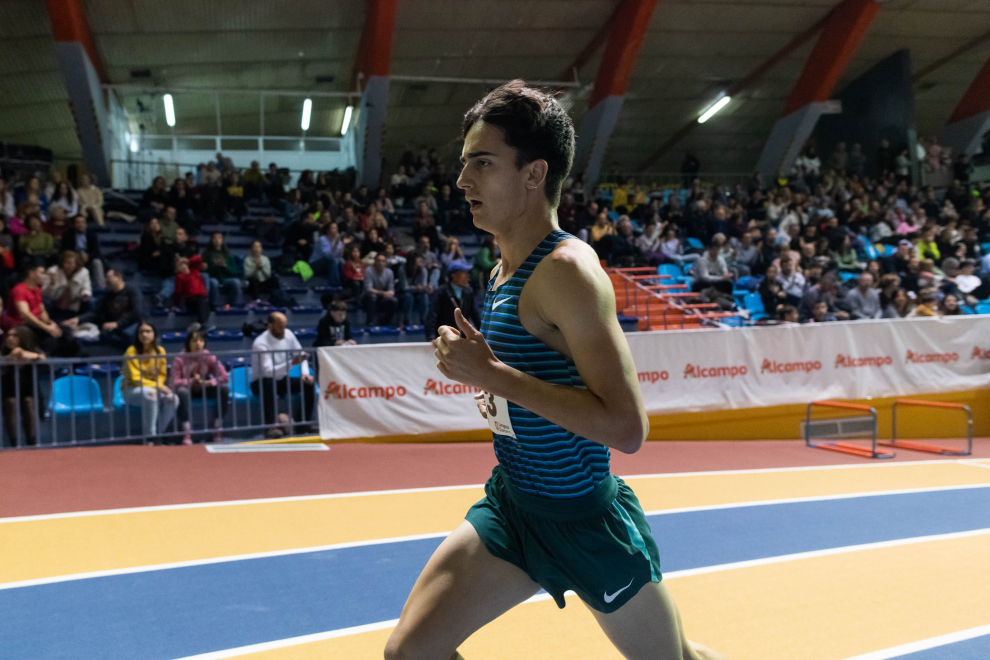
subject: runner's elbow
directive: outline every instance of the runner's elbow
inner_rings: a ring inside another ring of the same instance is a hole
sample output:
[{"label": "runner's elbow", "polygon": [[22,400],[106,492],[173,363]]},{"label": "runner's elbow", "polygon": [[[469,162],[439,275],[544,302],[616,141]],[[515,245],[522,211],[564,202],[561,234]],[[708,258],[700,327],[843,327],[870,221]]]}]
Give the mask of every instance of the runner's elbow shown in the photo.
[{"label": "runner's elbow", "polygon": [[612,446],[617,450],[627,454],[632,454],[637,452],[642,446],[648,434],[649,428],[648,420],[644,416],[640,419],[637,419],[625,426],[623,431],[615,436],[616,443]]}]

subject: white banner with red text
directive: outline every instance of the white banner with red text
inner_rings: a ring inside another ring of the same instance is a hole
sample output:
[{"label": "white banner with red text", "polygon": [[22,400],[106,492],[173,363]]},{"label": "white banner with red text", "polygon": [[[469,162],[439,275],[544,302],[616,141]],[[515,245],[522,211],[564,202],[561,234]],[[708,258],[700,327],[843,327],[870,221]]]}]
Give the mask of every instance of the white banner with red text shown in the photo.
[{"label": "white banner with red text", "polygon": [[[807,403],[813,400],[874,398],[981,389],[990,386],[990,316],[961,316],[942,319],[928,318],[708,330],[640,332],[626,334],[637,370],[644,403],[649,415]],[[320,399],[318,407],[321,437],[326,440],[431,434],[488,428],[472,397],[479,389],[445,379],[437,369],[433,346],[424,342],[323,348],[319,350]]]}]

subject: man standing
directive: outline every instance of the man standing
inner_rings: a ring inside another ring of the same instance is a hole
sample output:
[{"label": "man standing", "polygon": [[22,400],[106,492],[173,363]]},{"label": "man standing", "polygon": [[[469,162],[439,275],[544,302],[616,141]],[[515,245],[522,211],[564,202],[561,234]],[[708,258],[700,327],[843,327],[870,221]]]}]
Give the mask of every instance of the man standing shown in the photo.
[{"label": "man standing", "polygon": [[[276,312],[269,315],[267,329],[254,340],[252,350],[251,390],[256,395],[261,395],[265,425],[274,425],[279,405],[285,406],[287,392],[303,394],[303,419],[312,420],[314,409],[314,378],[310,372],[306,353],[301,351],[302,347],[292,331],[287,329],[287,320],[284,314]],[[266,432],[266,438],[279,438],[287,433],[285,429],[271,427]],[[300,365],[300,377],[289,377],[289,370],[296,365]],[[288,424],[288,417],[285,412],[278,416]]]},{"label": "man standing", "polygon": [[721,656],[685,639],[674,603],[661,580],[658,551],[646,519],[632,490],[609,472],[610,447],[628,453],[637,452],[649,430],[634,363],[616,316],[614,290],[591,247],[558,229],[555,210],[574,155],[574,130],[570,119],[554,97],[515,80],[494,90],[465,115],[462,169],[457,185],[465,191],[476,227],[494,234],[502,250],[502,261],[488,285],[480,333],[458,310],[455,329],[444,325],[435,344],[439,370],[445,377],[480,389],[479,410],[488,419],[499,464],[485,488],[486,496],[469,510],[465,521],[441,543],[415,584],[385,649],[385,660],[457,657],[456,649],[470,634],[544,588],[562,609],[566,590],[575,590],[620,652],[627,658],[716,659]]},{"label": "man standing", "polygon": [[367,325],[390,325],[397,304],[395,296],[395,277],[393,272],[387,265],[387,256],[383,253],[379,253],[375,258],[373,266],[365,270],[363,298]]}]

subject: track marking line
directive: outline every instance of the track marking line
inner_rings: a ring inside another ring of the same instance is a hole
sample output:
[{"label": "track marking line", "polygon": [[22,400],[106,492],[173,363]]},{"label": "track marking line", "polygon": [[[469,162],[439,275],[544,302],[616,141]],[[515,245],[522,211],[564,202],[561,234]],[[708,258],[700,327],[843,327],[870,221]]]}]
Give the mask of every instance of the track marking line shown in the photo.
[{"label": "track marking line", "polygon": [[[958,539],[990,534],[990,527],[971,531],[918,537],[835,548],[711,566],[663,573],[664,580],[789,562],[828,556],[901,546]],[[266,643],[180,658],[175,660],[222,660],[258,651],[286,647],[313,641],[345,636],[383,629],[396,625],[398,619],[349,628],[345,628],[303,637],[289,638]],[[926,649],[990,633],[990,626],[976,628],[874,653],[889,653],[902,649],[908,649],[892,655],[880,655],[868,654],[845,660],[884,660],[913,651]],[[550,600],[553,596],[541,592],[520,604],[526,604]],[[577,595],[572,591],[565,591],[565,598]]]},{"label": "track marking line", "polygon": [[990,635],[990,625],[986,625],[961,631],[885,649],[848,658],[845,660],[886,660],[899,657],[913,653],[972,639],[983,636]]},{"label": "track marking line", "polygon": [[986,462],[982,462],[971,460],[960,460],[959,463],[965,465],[973,467],[977,467],[986,469],[990,469],[990,463]]},{"label": "track marking line", "polygon": [[[483,484],[461,485],[326,494],[193,503],[72,512],[0,518],[0,524],[95,516],[216,507],[318,500],[457,490],[474,489],[483,489],[484,483]],[[962,463],[967,461],[955,459],[934,459],[919,461],[908,461],[893,463],[832,465],[816,466],[802,466],[786,468],[762,468],[737,470],[685,472],[620,476],[623,480],[728,475],[755,474],[828,470],[861,469],[880,469],[924,465]]]}]

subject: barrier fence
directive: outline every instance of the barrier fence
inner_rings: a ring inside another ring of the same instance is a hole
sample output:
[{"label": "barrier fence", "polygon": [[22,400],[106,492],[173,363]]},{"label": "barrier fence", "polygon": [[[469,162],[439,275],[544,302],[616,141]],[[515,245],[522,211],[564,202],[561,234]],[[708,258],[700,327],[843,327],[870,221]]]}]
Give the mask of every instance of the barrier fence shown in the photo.
[{"label": "barrier fence", "polygon": [[[212,440],[217,432],[226,440],[245,440],[262,438],[269,429],[279,429],[285,435],[315,432],[315,402],[319,392],[315,348],[295,350],[261,351],[240,350],[203,353],[167,353],[159,356],[109,357],[33,361],[0,359],[0,414],[4,435],[0,449],[105,444],[145,444],[180,443],[186,431],[181,422],[187,418],[190,432],[195,440]],[[226,370],[227,381],[205,377],[177,388],[174,364],[177,357],[204,365],[214,357]],[[127,370],[132,363],[155,360],[144,374],[155,376],[156,386],[128,387]],[[165,360],[165,386],[158,385],[160,360]]]}]

